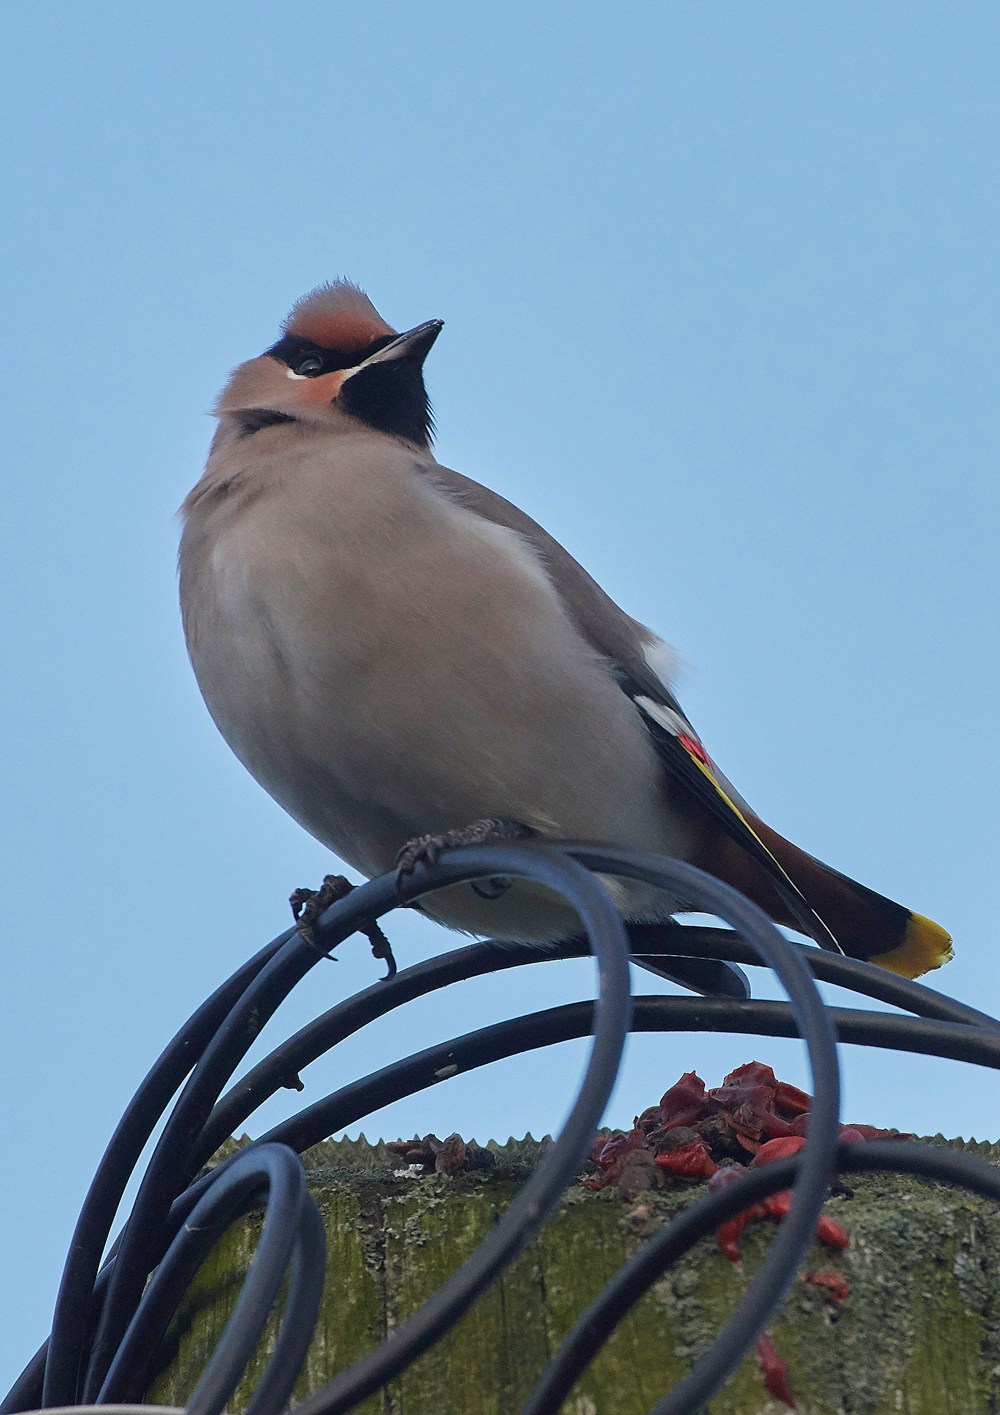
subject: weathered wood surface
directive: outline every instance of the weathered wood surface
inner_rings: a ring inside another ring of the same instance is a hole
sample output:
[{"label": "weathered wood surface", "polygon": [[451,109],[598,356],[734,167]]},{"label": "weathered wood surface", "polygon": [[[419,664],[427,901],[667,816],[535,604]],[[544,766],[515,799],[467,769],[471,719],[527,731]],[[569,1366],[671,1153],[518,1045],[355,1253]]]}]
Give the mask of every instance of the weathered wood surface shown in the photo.
[{"label": "weathered wood surface", "polygon": [[[830,1200],[826,1211],[851,1235],[851,1249],[840,1254],[816,1244],[806,1268],[843,1274],[852,1290],[841,1306],[815,1286],[797,1283],[769,1333],[789,1368],[799,1409],[808,1415],[992,1415],[1000,1406],[1000,1218],[993,1204],[945,1186],[900,1176],[852,1177],[849,1191]],[[328,1277],[323,1310],[296,1396],[302,1397],[361,1355],[418,1305],[469,1255],[514,1197],[540,1150],[534,1141],[494,1147],[499,1167],[489,1174],[395,1178],[398,1162],[380,1146],[327,1141],[304,1156],[329,1239]],[[646,1222],[628,1218],[639,1205],[622,1202],[616,1191],[568,1191],[540,1237],[448,1335],[386,1391],[358,1408],[367,1415],[512,1415],[579,1311],[659,1224],[704,1191],[701,1182],[677,1179],[666,1189],[640,1196],[651,1212]],[[573,1415],[642,1415],[706,1348],[762,1258],[775,1226],[762,1220],[744,1230],[742,1272],[725,1259],[713,1240],[705,1240],[641,1299],[581,1380],[563,1409]],[[229,1230],[204,1265],[170,1331],[164,1369],[147,1399],[182,1406],[229,1316],[260,1231],[260,1216],[250,1216]],[[785,1409],[764,1390],[758,1363],[752,1356],[711,1404],[712,1415],[759,1415]],[[269,1329],[231,1410],[243,1411],[275,1333]],[[963,1147],[1000,1164],[1000,1147],[971,1143]]]}]

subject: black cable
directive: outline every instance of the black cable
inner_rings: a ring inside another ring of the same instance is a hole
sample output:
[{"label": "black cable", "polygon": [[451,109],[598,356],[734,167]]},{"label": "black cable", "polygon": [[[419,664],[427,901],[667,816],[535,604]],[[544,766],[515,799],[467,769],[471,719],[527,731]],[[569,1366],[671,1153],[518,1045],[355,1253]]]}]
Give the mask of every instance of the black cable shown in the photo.
[{"label": "black cable", "polygon": [[488,852],[478,847],[450,851],[430,873],[419,866],[410,888],[421,893],[432,878],[435,887],[487,874],[530,878],[555,890],[572,903],[588,932],[598,964],[599,995],[595,1008],[594,1041],[584,1079],[563,1130],[541,1165],[475,1252],[423,1305],[392,1330],[391,1336],[293,1409],[300,1415],[330,1415],[349,1410],[389,1381],[446,1332],[531,1240],[582,1164],[614,1084],[630,1019],[628,951],[624,928],[608,894],[590,874],[557,848],[541,844],[507,844],[488,870],[479,867]]},{"label": "black cable", "polygon": [[185,1159],[219,1091],[251,1044],[259,1029],[291,989],[320,958],[296,933],[275,953],[243,992],[209,1043],[175,1105],[156,1146],[122,1237],[92,1350],[83,1393],[84,1402],[97,1401],[109,1369],[142,1296],[157,1231],[183,1182]]},{"label": "black cable", "polygon": [[538,1380],[523,1408],[522,1415],[552,1415],[560,1409],[570,1390],[623,1317],[665,1270],[700,1240],[713,1232],[722,1224],[768,1196],[789,1189],[800,1171],[798,1154],[746,1173],[727,1187],[704,1195],[659,1229],[615,1275],[578,1318]]},{"label": "black cable", "polygon": [[41,1405],[46,1359],[49,1346],[48,1337],[38,1349],[22,1371],[0,1404],[0,1415],[12,1415],[16,1412],[38,1409]]},{"label": "black cable", "polygon": [[[772,1306],[780,1299],[802,1254],[806,1251],[827,1192],[839,1134],[839,1079],[832,1026],[812,978],[795,949],[780,935],[763,912],[721,882],[686,864],[637,851],[595,851],[593,847],[560,844],[559,850],[579,857],[590,869],[642,879],[691,902],[694,907],[724,918],[758,949],[760,955],[777,973],[790,996],[794,1015],[807,1042],[816,1096],[802,1171],[789,1216],[743,1301],[739,1304],[726,1330],[728,1345],[717,1343],[686,1381],[690,1390],[711,1393],[758,1335]],[[565,1138],[565,1130],[534,1179],[527,1184],[497,1228],[457,1274],[383,1343],[293,1409],[295,1415],[341,1415],[387,1382],[430,1344],[438,1300],[474,1268],[480,1255],[504,1226],[522,1225],[517,1252],[538,1226],[523,1224],[522,1208]],[[534,844],[516,848],[548,859],[556,855],[553,847]],[[399,1339],[410,1323],[420,1336],[404,1349]],[[443,857],[442,867],[469,852],[457,850]],[[567,1128],[579,1110],[588,1085],[586,1079]],[[422,1057],[403,1063],[419,1070]],[[585,1152],[586,1138],[574,1166],[578,1168]],[[571,900],[585,919],[577,898]],[[478,1295],[485,1283],[469,1294]]]},{"label": "black cable", "polygon": [[[217,1096],[259,1031],[294,985],[319,961],[320,952],[296,934],[278,950],[240,997],[205,1051],[174,1108],[154,1152],[124,1232],[105,1300],[84,1386],[83,1400],[94,1400],[139,1301],[155,1248],[157,1231],[169,1211],[170,1203],[185,1182],[188,1156]],[[324,953],[359,927],[427,889],[489,873],[528,874],[533,867],[570,884],[574,892],[591,898],[587,910],[577,909],[581,917],[614,919],[615,937],[620,940],[623,960],[628,958],[622,923],[603,890],[553,846],[505,844],[449,853],[431,872],[423,865],[401,882],[392,873],[359,887],[326,910],[315,929]],[[628,969],[623,961],[626,992],[628,996]],[[516,858],[520,849],[530,849],[528,857]],[[607,958],[607,944],[597,954]]]},{"label": "black cable", "polygon": [[135,1164],[170,1098],[197,1061],[241,993],[292,933],[274,940],[246,962],[195,1011],[157,1059],[133,1096],[107,1147],[89,1189],[74,1230],[55,1305],[52,1330],[44,1360],[44,1384],[36,1399],[46,1407],[75,1401],[89,1306],[96,1274],[114,1217]]},{"label": "black cable", "polygon": [[[528,1015],[447,1041],[353,1083],[282,1123],[255,1142],[254,1147],[281,1141],[301,1150],[393,1100],[439,1082],[434,1072],[456,1064],[459,1073],[526,1050],[589,1034],[592,1027],[593,1003],[576,1003]],[[742,1006],[729,1000],[642,996],[634,999],[632,1031],[733,1031],[792,1037],[798,1035],[789,1005],[765,1000]],[[866,1011],[830,1009],[842,1040],[864,1045],[889,1046],[1000,1065],[1000,1039],[994,1034],[975,1036],[972,1028]],[[174,1207],[189,1212],[198,1189],[211,1181],[211,1175],[186,1192]],[[171,1224],[178,1227],[184,1216],[174,1212]]]},{"label": "black cable", "polygon": [[263,1231],[237,1304],[187,1407],[190,1415],[219,1415],[237,1385],[263,1331],[294,1252],[296,1270],[279,1339],[264,1379],[280,1410],[295,1381],[319,1311],[325,1266],[325,1236],[315,1203],[307,1193],[301,1161],[288,1147],[270,1144],[243,1151],[225,1171],[214,1176],[157,1267],[115,1357],[98,1398],[99,1405],[140,1399],[153,1373],[158,1346],[184,1292],[213,1245],[236,1218],[266,1202]]},{"label": "black cable", "polygon": [[[305,1361],[312,1339],[324,1289],[326,1254],[326,1234],[322,1216],[314,1200],[307,1194],[301,1213],[299,1232],[293,1254],[291,1283],[281,1328],[272,1357],[246,1410],[245,1415],[268,1415],[283,1410]],[[193,1396],[186,1415],[196,1415]]]},{"label": "black cable", "polygon": [[[411,1001],[455,982],[545,959],[551,955],[533,950],[533,945],[515,945],[516,952],[490,942],[466,946],[408,967],[344,1000],[303,1027],[252,1068],[221,1098],[209,1117],[189,1159],[189,1172],[196,1173],[227,1137],[237,1132],[246,1119],[279,1089],[298,1078],[299,1071],[370,1022]],[[573,941],[574,957],[589,953],[585,940]]]},{"label": "black cable", "polygon": [[[440,1083],[440,1070],[456,1076],[526,1051],[593,1034],[593,1002],[577,1002],[511,1019],[443,1042],[348,1084],[280,1123],[254,1141],[248,1149],[276,1142],[301,1152],[380,1108]],[[995,1034],[977,1035],[968,1027],[855,1009],[829,1009],[841,1043],[898,1049],[973,1062],[997,1068],[1000,1064],[1000,1045]],[[725,1032],[795,1038],[799,1035],[788,1003],[760,1000],[741,1005],[727,999],[698,999],[670,996],[643,995],[633,998],[632,1032]],[[186,1190],[170,1209],[168,1242],[214,1176],[235,1162],[235,1156]]]},{"label": "black cable", "polygon": [[[924,984],[902,977],[872,963],[825,951],[813,946],[795,943],[814,976],[819,980],[860,993],[918,1015],[977,1026],[1000,1032],[1000,1021],[968,1005],[951,998]],[[718,957],[751,966],[760,964],[750,947],[730,930],[710,927],[673,924],[630,924],[629,933],[633,954],[658,958],[664,954],[689,953],[702,957]]]},{"label": "black cable", "polygon": [[[525,1015],[454,1037],[354,1081],[280,1122],[253,1143],[285,1143],[300,1153],[379,1109],[440,1083],[442,1070],[450,1076],[461,1075],[507,1057],[592,1034],[592,1002],[577,1002]],[[840,1043],[900,1050],[1000,1068],[1000,1036],[957,1025],[860,1009],[827,1009]],[[674,996],[635,995],[630,1030],[637,1033],[678,1032],[716,1032],[796,1038],[800,1036],[790,1004],[767,1000],[700,999]]]},{"label": "black cable", "polygon": [[[215,1106],[192,1153],[189,1169],[192,1177],[230,1134],[234,1134],[255,1110],[320,1056],[364,1026],[409,1001],[455,982],[529,964],[586,956],[589,950],[585,939],[575,938],[549,944],[477,943],[423,961],[346,999],[299,1030],[245,1074]],[[1000,1024],[988,1016],[916,982],[904,979],[876,966],[807,946],[794,944],[815,976],[923,1016],[978,1026],[1000,1033]],[[628,924],[627,929],[632,950],[655,959],[674,956],[674,949],[728,958],[745,966],[762,966],[756,951],[730,929],[670,924]]]},{"label": "black cable", "polygon": [[[302,1173],[302,1191],[293,1235],[291,1280],[281,1327],[272,1353],[246,1415],[278,1415],[291,1394],[310,1345],[322,1301],[326,1263],[326,1233],[320,1211],[305,1187]],[[187,1406],[187,1415],[219,1415],[232,1395],[252,1355],[274,1305],[288,1264],[287,1247],[291,1230],[290,1217],[279,1201],[275,1223],[284,1225],[267,1250],[271,1209],[269,1204],[262,1236],[233,1314]]]},{"label": "black cable", "polygon": [[832,1020],[800,951],[784,939],[763,911],[720,881],[681,861],[667,861],[649,852],[566,843],[561,847],[591,870],[625,876],[675,891],[674,897],[690,900],[695,908],[721,917],[758,951],[760,958],[773,970],[787,993],[798,1032],[806,1044],[812,1076],[813,1103],[810,1114],[809,1134],[789,1213],[763,1262],[716,1342],[669,1395],[663,1411],[686,1412],[699,1409],[732,1373],[763,1330],[770,1312],[781,1301],[809,1245],[831,1181],[839,1137],[840,1076]]},{"label": "black cable", "polygon": [[[656,1408],[659,1415],[679,1415],[703,1404],[742,1357],[786,1287],[809,1240],[836,1153],[837,1076],[832,1027],[843,1041],[953,1057],[992,1067],[1000,1065],[1000,1023],[971,1008],[875,966],[786,941],[756,908],[710,876],[663,857],[583,844],[517,843],[450,851],[433,870],[422,865],[399,884],[390,874],[361,887],[326,911],[314,929],[324,952],[395,907],[431,890],[494,874],[533,878],[563,893],[589,923],[602,974],[597,1035],[585,1083],[557,1145],[517,1200],[491,1237],[442,1289],[383,1344],[296,1408],[296,1415],[344,1413],[400,1371],[444,1332],[529,1240],[582,1161],[617,1069],[629,1004],[622,926],[606,895],[587,870],[641,879],[735,925],[732,931],[668,924],[628,926],[633,949],[657,971],[722,997],[636,998],[633,1031],[712,1030],[806,1037],[816,1095],[792,1209],[750,1289],[705,1359]],[[220,1142],[280,1085],[296,1083],[298,1070],[373,1018],[452,981],[545,959],[581,956],[590,950],[584,938],[543,945],[481,943],[429,960],[341,1003],[274,1051],[217,1100],[259,1029],[319,956],[290,931],[251,959],[196,1012],[150,1071],[118,1127],[85,1202],[61,1287],[43,1394],[40,1377],[46,1348],[37,1353],[0,1408],[13,1413],[75,1388],[80,1358],[100,1317],[86,1390],[92,1395],[110,1365],[108,1395],[124,1388],[140,1396],[157,1343],[124,1334],[158,1327],[197,1243],[183,1226],[198,1212],[221,1214],[240,1187],[240,1175],[277,1139],[300,1150],[392,1100],[472,1066],[593,1030],[594,1004],[582,1003],[516,1018],[427,1049],[325,1097],[194,1183],[188,1182]],[[198,1391],[198,1415],[217,1415],[241,1376],[238,1358],[252,1350],[272,1303],[251,1285],[247,1309],[238,1307]],[[278,1415],[303,1362],[316,1316],[291,1322],[287,1308],[275,1355],[254,1395],[249,1415]],[[96,1265],[129,1175],[164,1106],[199,1056],[151,1161],[130,1219],[100,1274]],[[320,1219],[311,1200],[303,1201],[293,1239],[292,1303],[318,1306],[322,1280]],[[811,976],[853,989],[918,1015],[907,1016],[823,1007]],[[790,1004],[748,1001],[733,963],[771,966],[789,993]],[[868,1144],[867,1154],[903,1152],[896,1168],[906,1169],[918,1147]],[[275,1220],[288,1204],[275,1199]],[[143,1296],[146,1275],[160,1265]]]},{"label": "black cable", "polygon": [[[224,1095],[213,1110],[191,1154],[188,1169],[192,1178],[230,1134],[234,1134],[254,1111],[279,1090],[297,1082],[302,1069],[362,1027],[407,1002],[455,982],[534,963],[587,956],[590,948],[582,937],[549,944],[478,943],[420,962],[350,997],[306,1025],[260,1061]],[[655,927],[685,935],[695,930],[666,925]],[[714,930],[725,938],[736,938],[729,930]],[[626,925],[630,941],[637,926]],[[691,976],[685,985],[694,986],[695,978]]]}]

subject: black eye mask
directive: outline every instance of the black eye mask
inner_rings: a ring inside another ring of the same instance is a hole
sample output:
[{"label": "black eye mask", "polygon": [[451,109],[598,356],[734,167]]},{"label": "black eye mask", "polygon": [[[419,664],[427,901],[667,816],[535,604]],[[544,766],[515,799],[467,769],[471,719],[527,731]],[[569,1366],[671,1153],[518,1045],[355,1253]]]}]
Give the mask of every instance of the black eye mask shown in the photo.
[{"label": "black eye mask", "polygon": [[[428,448],[433,432],[433,420],[422,376],[423,361],[441,326],[441,321],[431,321],[404,336],[389,333],[360,348],[349,351],[323,348],[310,339],[287,334],[265,353],[302,378],[315,378],[338,370],[355,369],[332,401],[343,411],[375,429],[407,440],[421,447]],[[398,356],[371,364],[364,361],[396,341],[403,341]]]},{"label": "black eye mask", "polygon": [[394,341],[398,336],[390,333],[373,341],[369,345],[347,352],[340,350],[322,348],[312,341],[296,335],[286,335],[264,353],[284,364],[294,373],[302,377],[317,377],[334,371],[355,367],[373,354]]}]

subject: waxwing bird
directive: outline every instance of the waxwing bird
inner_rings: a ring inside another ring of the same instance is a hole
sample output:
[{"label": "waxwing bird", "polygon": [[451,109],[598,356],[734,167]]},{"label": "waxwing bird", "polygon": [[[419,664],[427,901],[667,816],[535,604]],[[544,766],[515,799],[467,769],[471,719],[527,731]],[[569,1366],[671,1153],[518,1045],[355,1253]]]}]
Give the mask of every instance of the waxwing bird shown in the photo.
[{"label": "waxwing bird", "polygon": [[[184,503],[179,581],[187,646],[201,690],[219,730],[257,781],[309,832],[368,878],[454,842],[521,834],[592,841],[662,852],[689,861],[740,889],[775,918],[834,948],[913,978],[951,958],[950,938],[940,927],[818,862],[761,821],[715,766],[671,689],[672,651],[655,634],[625,614],[550,535],[504,498],[435,461],[422,365],[442,326],[437,319],[397,334],[356,286],[337,281],[296,303],[275,345],[236,369],[217,402],[218,425],[204,474]],[[458,930],[510,940],[553,940],[578,931],[574,911],[540,885],[478,882],[438,891],[423,902],[426,912]],[[684,903],[638,882],[609,883],[624,918],[648,922],[666,919]]]}]

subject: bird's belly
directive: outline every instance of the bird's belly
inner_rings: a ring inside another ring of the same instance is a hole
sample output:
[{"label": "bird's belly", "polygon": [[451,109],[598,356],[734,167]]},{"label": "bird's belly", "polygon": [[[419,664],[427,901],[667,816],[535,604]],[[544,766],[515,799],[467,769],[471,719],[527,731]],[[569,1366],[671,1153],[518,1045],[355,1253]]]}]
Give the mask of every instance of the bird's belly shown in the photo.
[{"label": "bird's belly", "polygon": [[[488,535],[460,536],[409,526],[417,552],[393,559],[373,548],[369,564],[336,557],[336,540],[301,544],[280,565],[254,552],[253,537],[219,542],[210,574],[199,587],[198,632],[188,637],[192,660],[207,703],[223,735],[260,784],[303,826],[343,859],[369,877],[392,867],[397,850],[413,836],[446,831],[485,817],[515,818],[550,838],[582,838],[688,854],[688,825],[670,810],[652,747],[634,707],[578,637],[547,579],[516,536],[487,524]],[[454,927],[512,937],[550,937],[574,930],[576,917],[547,893],[525,884],[491,903],[464,885],[428,901],[429,911]],[[662,913],[645,889],[632,887],[620,896],[624,911],[635,916]]]}]

